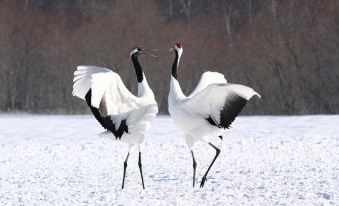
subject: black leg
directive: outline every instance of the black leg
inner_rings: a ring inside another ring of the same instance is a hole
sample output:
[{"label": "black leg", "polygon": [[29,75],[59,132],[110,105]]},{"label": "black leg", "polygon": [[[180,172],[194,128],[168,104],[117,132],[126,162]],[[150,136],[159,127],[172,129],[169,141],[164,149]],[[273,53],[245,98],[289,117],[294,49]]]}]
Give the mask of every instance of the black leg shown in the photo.
[{"label": "black leg", "polygon": [[124,189],[125,176],[126,174],[127,162],[129,157],[129,153],[128,153],[124,163],[124,169],[123,176],[122,189]]},{"label": "black leg", "polygon": [[220,153],[220,149],[216,147],[216,146],[211,143],[207,143],[214,148],[216,150],[216,154],[208,169],[207,170],[202,179],[200,187],[203,187],[205,182],[207,178],[207,175],[210,169],[215,161],[219,155]]},{"label": "black leg", "polygon": [[196,163],[193,151],[192,149],[191,151],[193,162],[193,187],[195,187],[195,181],[196,169],[197,163]]},{"label": "black leg", "polygon": [[141,152],[139,152],[139,159],[138,164],[140,171],[142,183],[143,189],[145,189],[143,175],[142,171],[141,156]]}]

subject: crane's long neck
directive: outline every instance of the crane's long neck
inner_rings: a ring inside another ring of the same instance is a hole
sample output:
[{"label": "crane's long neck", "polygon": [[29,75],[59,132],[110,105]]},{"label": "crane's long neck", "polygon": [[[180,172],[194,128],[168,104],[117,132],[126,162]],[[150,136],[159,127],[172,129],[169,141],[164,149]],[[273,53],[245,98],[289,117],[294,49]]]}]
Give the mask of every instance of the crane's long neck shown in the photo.
[{"label": "crane's long neck", "polygon": [[172,70],[171,80],[170,87],[170,91],[169,96],[170,98],[179,99],[187,97],[183,94],[183,93],[181,89],[180,85],[177,79],[177,72],[180,59],[181,55],[180,53],[179,55],[177,51],[175,51],[175,59],[173,63]]},{"label": "crane's long neck", "polygon": [[133,54],[131,57],[135,70],[138,82],[139,83],[141,83],[143,81],[144,77],[143,72],[138,60],[137,54]]},{"label": "crane's long neck", "polygon": [[154,95],[152,91],[149,86],[145,76],[143,72],[140,64],[138,60],[138,58],[136,54],[135,54],[131,56],[132,60],[135,70],[138,82],[138,96],[141,97],[139,96],[149,95],[154,97]]},{"label": "crane's long neck", "polygon": [[180,59],[180,57],[177,51],[175,51],[175,59],[172,66],[172,75],[176,80],[177,78],[177,70]]}]

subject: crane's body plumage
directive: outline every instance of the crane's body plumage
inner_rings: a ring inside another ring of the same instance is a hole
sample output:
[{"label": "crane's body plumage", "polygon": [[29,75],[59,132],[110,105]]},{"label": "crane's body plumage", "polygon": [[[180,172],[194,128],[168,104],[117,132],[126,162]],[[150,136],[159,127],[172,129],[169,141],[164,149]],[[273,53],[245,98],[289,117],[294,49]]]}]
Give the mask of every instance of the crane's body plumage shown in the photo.
[{"label": "crane's body plumage", "polygon": [[[186,141],[190,149],[191,149],[197,141],[209,142],[213,138],[215,138],[223,134],[230,125],[249,99],[254,95],[259,95],[252,89],[243,85],[233,84],[228,84],[222,74],[215,72],[205,72],[202,76],[196,89],[187,97],[182,93],[178,81],[172,76],[168,102],[169,106],[169,111],[174,122],[185,134]],[[226,114],[222,114],[224,110]]]},{"label": "crane's body plumage", "polygon": [[[85,100],[86,100],[92,110],[97,109],[100,115],[96,116],[96,117],[99,122],[108,132],[101,134],[112,139],[118,139],[132,146],[135,145],[141,145],[144,140],[144,134],[147,130],[154,119],[158,109],[153,93],[148,84],[145,77],[141,83],[138,83],[138,96],[134,95],[126,88],[118,74],[108,69],[92,66],[78,66],[78,67],[74,74],[74,80],[73,95]],[[122,123],[126,125],[128,129],[120,128]],[[89,96],[90,93],[90,98],[85,98]],[[122,133],[118,130],[123,130]]]}]

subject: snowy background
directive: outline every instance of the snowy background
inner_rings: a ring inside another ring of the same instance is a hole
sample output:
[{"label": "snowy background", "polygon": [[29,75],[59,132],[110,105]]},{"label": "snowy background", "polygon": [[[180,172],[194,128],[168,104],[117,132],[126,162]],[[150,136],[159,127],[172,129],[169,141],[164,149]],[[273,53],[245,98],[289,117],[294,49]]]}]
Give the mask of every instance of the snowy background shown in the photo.
[{"label": "snowy background", "polygon": [[[137,163],[137,149],[132,150],[127,170],[125,189],[121,190],[123,163],[127,153],[127,145],[96,136],[103,131],[92,116],[9,115],[0,115],[0,205],[226,205],[339,205],[339,183],[338,179],[339,169],[339,116],[321,116],[277,117],[273,116],[241,117],[237,118],[232,129],[227,131],[222,142],[216,138],[215,144],[221,148],[221,153],[211,170],[204,188],[192,188],[192,160],[181,134],[173,124],[170,118],[165,116],[156,119],[146,138],[143,156],[143,166],[146,190],[142,190],[141,181]],[[202,176],[216,152],[208,145],[198,144],[195,150],[198,165],[196,186],[199,186]]]}]

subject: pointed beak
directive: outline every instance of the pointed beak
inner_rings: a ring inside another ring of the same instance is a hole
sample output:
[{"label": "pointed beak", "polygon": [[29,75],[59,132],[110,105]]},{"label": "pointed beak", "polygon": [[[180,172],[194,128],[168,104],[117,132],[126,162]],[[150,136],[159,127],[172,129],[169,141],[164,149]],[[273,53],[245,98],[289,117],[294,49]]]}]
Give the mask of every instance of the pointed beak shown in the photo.
[{"label": "pointed beak", "polygon": [[174,48],[172,47],[168,50],[171,52],[175,51],[174,50]]},{"label": "pointed beak", "polygon": [[158,57],[158,56],[153,53],[157,51],[156,49],[149,50],[151,49],[142,49],[144,50],[138,52],[141,54],[145,54],[155,58]]}]

